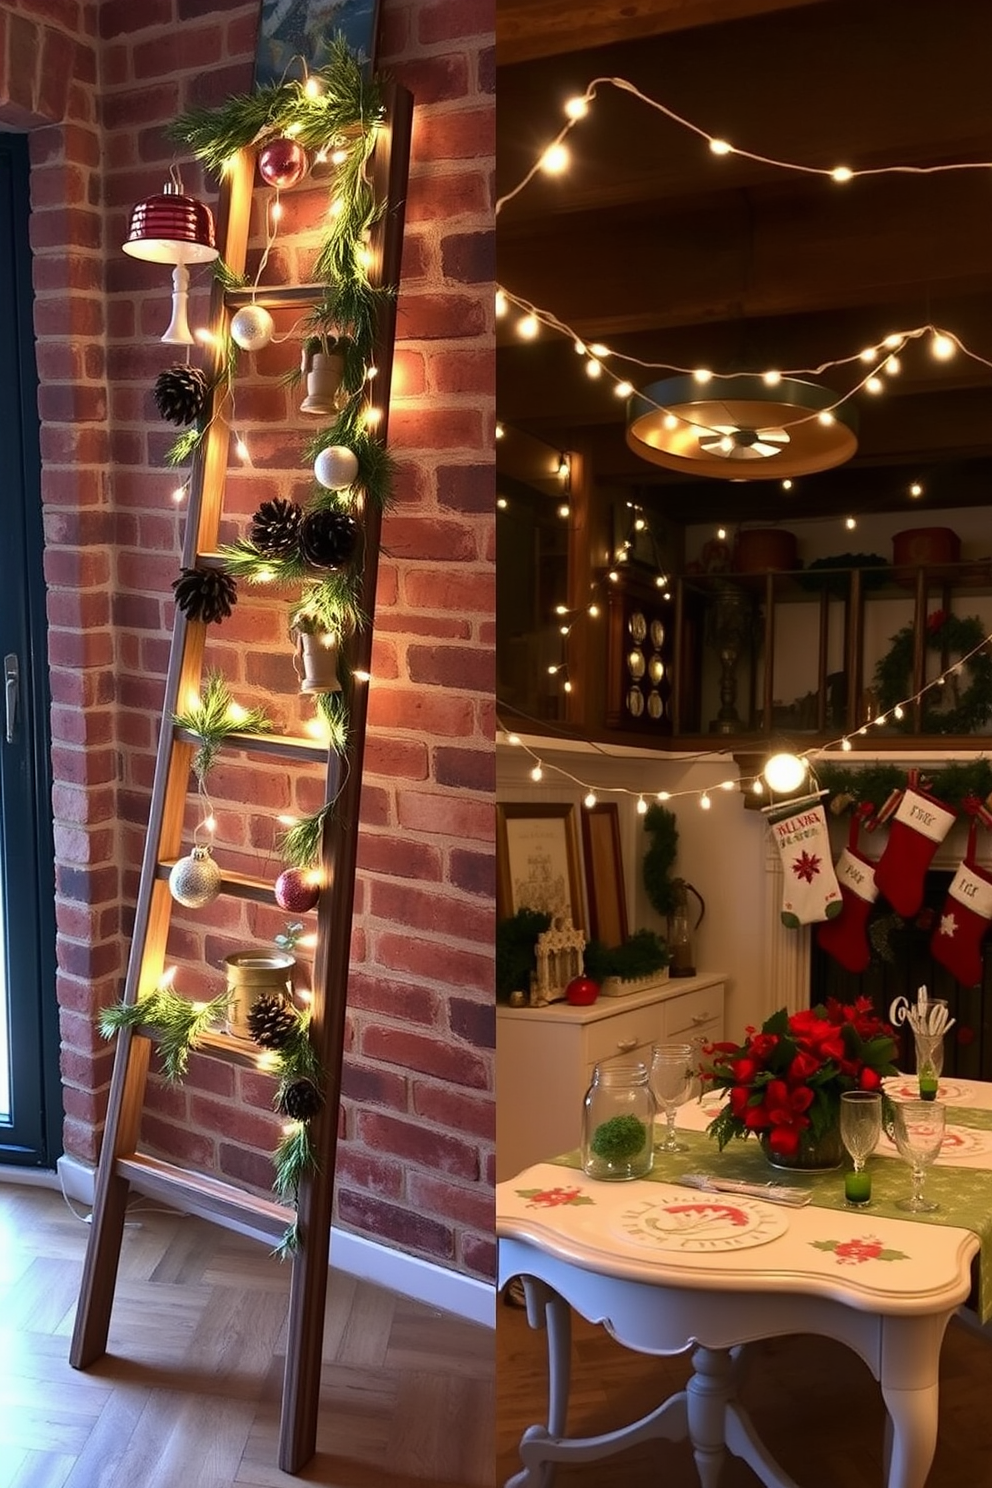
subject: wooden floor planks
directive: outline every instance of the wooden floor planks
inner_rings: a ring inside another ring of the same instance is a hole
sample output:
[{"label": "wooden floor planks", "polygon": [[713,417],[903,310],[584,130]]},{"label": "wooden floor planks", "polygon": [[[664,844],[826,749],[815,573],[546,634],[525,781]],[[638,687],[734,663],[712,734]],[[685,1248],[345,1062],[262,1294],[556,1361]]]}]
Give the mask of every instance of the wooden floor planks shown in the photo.
[{"label": "wooden floor planks", "polygon": [[140,1209],[126,1226],[108,1353],[88,1372],[73,1371],[67,1356],[87,1231],[57,1193],[3,1184],[0,1195],[0,1488],[258,1488],[288,1488],[297,1483],[340,1488],[493,1488],[494,1335],[488,1330],[334,1272],[328,1297],[317,1455],[298,1477],[283,1474],[276,1464],[290,1273],[260,1245],[195,1219]]}]

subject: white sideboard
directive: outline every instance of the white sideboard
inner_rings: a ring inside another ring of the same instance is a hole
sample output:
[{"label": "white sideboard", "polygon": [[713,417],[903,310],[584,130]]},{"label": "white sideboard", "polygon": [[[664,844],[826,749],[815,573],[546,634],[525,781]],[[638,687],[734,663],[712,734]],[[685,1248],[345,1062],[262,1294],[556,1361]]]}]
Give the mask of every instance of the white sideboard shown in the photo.
[{"label": "white sideboard", "polygon": [[497,1182],[506,1180],[532,1164],[579,1146],[582,1106],[595,1064],[606,1060],[639,1059],[649,1063],[653,1043],[723,1039],[725,973],[712,973],[661,981],[648,988],[619,998],[600,998],[590,1006],[576,1007],[562,1001],[538,1008],[497,1007],[497,1133],[496,1144]]}]

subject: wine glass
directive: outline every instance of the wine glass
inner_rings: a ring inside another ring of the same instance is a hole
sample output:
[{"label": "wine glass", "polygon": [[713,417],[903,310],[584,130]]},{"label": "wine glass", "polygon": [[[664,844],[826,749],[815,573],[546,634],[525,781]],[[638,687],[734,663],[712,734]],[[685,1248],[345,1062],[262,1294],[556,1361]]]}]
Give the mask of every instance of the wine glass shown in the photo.
[{"label": "wine glass", "polygon": [[935,1160],[943,1142],[945,1127],[945,1106],[937,1101],[910,1100],[897,1102],[893,1108],[894,1119],[893,1134],[900,1155],[911,1165],[913,1187],[911,1197],[898,1201],[897,1207],[915,1213],[935,1211],[939,1206],[937,1202],[925,1198],[923,1190],[926,1170]]},{"label": "wine glass", "polygon": [[853,1172],[845,1175],[845,1200],[851,1206],[867,1204],[871,1196],[871,1179],[865,1168],[866,1159],[874,1150],[881,1134],[881,1092],[853,1090],[841,1093],[840,1106],[840,1132],[843,1143],[853,1161]]},{"label": "wine glass", "polygon": [[654,1045],[650,1074],[651,1089],[659,1105],[664,1111],[667,1125],[663,1139],[655,1144],[655,1150],[662,1152],[680,1152],[688,1150],[686,1144],[679,1141],[675,1135],[676,1110],[689,1097],[693,1076],[693,1045],[686,1043]]}]

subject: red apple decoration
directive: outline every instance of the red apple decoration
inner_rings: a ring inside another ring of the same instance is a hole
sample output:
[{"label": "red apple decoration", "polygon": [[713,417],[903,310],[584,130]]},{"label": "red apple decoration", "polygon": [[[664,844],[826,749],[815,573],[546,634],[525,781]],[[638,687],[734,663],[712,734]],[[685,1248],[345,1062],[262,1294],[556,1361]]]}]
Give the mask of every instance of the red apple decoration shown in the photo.
[{"label": "red apple decoration", "polygon": [[565,990],[566,998],[569,1004],[577,1006],[589,1005],[595,1002],[599,996],[600,988],[596,982],[586,976],[579,976],[569,982]]},{"label": "red apple decoration", "polygon": [[310,869],[289,868],[279,875],[274,886],[274,895],[277,905],[288,912],[295,913],[304,913],[314,908],[320,898],[320,885]]}]

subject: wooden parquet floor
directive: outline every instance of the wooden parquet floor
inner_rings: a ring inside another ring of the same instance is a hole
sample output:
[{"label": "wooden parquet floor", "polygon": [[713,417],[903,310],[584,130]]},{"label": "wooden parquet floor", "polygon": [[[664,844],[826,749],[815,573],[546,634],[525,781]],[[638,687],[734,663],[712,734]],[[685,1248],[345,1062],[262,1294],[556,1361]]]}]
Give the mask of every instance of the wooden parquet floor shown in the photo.
[{"label": "wooden parquet floor", "polygon": [[276,1467],[289,1273],[262,1245],[192,1218],[135,1207],[126,1231],[107,1356],[87,1372],[72,1370],[67,1355],[87,1233],[57,1192],[0,1184],[0,1488],[287,1488],[296,1483],[342,1488],[491,1488],[493,1477],[493,1337],[490,1331],[333,1271],[328,1297],[317,1455],[298,1477],[285,1474]]},{"label": "wooden parquet floor", "polygon": [[[807,1336],[774,1340],[752,1346],[741,1395],[760,1434],[782,1467],[803,1488],[881,1488],[884,1413],[877,1385],[861,1359],[837,1343]],[[992,1488],[992,1340],[954,1320],[945,1338],[941,1362],[940,1422],[937,1450],[926,1488]],[[568,1430],[573,1435],[596,1435],[638,1418],[684,1385],[690,1371],[685,1356],[667,1360],[640,1356],[618,1346],[601,1328],[573,1318],[573,1376]],[[526,1426],[546,1421],[546,1334],[529,1328],[524,1310],[500,1305],[497,1320],[497,1483],[502,1486],[520,1467],[517,1445]],[[554,1488],[697,1488],[698,1478],[688,1444],[655,1441],[594,1464],[559,1466]],[[719,1488],[756,1488],[760,1481],[745,1463],[727,1456]]]}]

